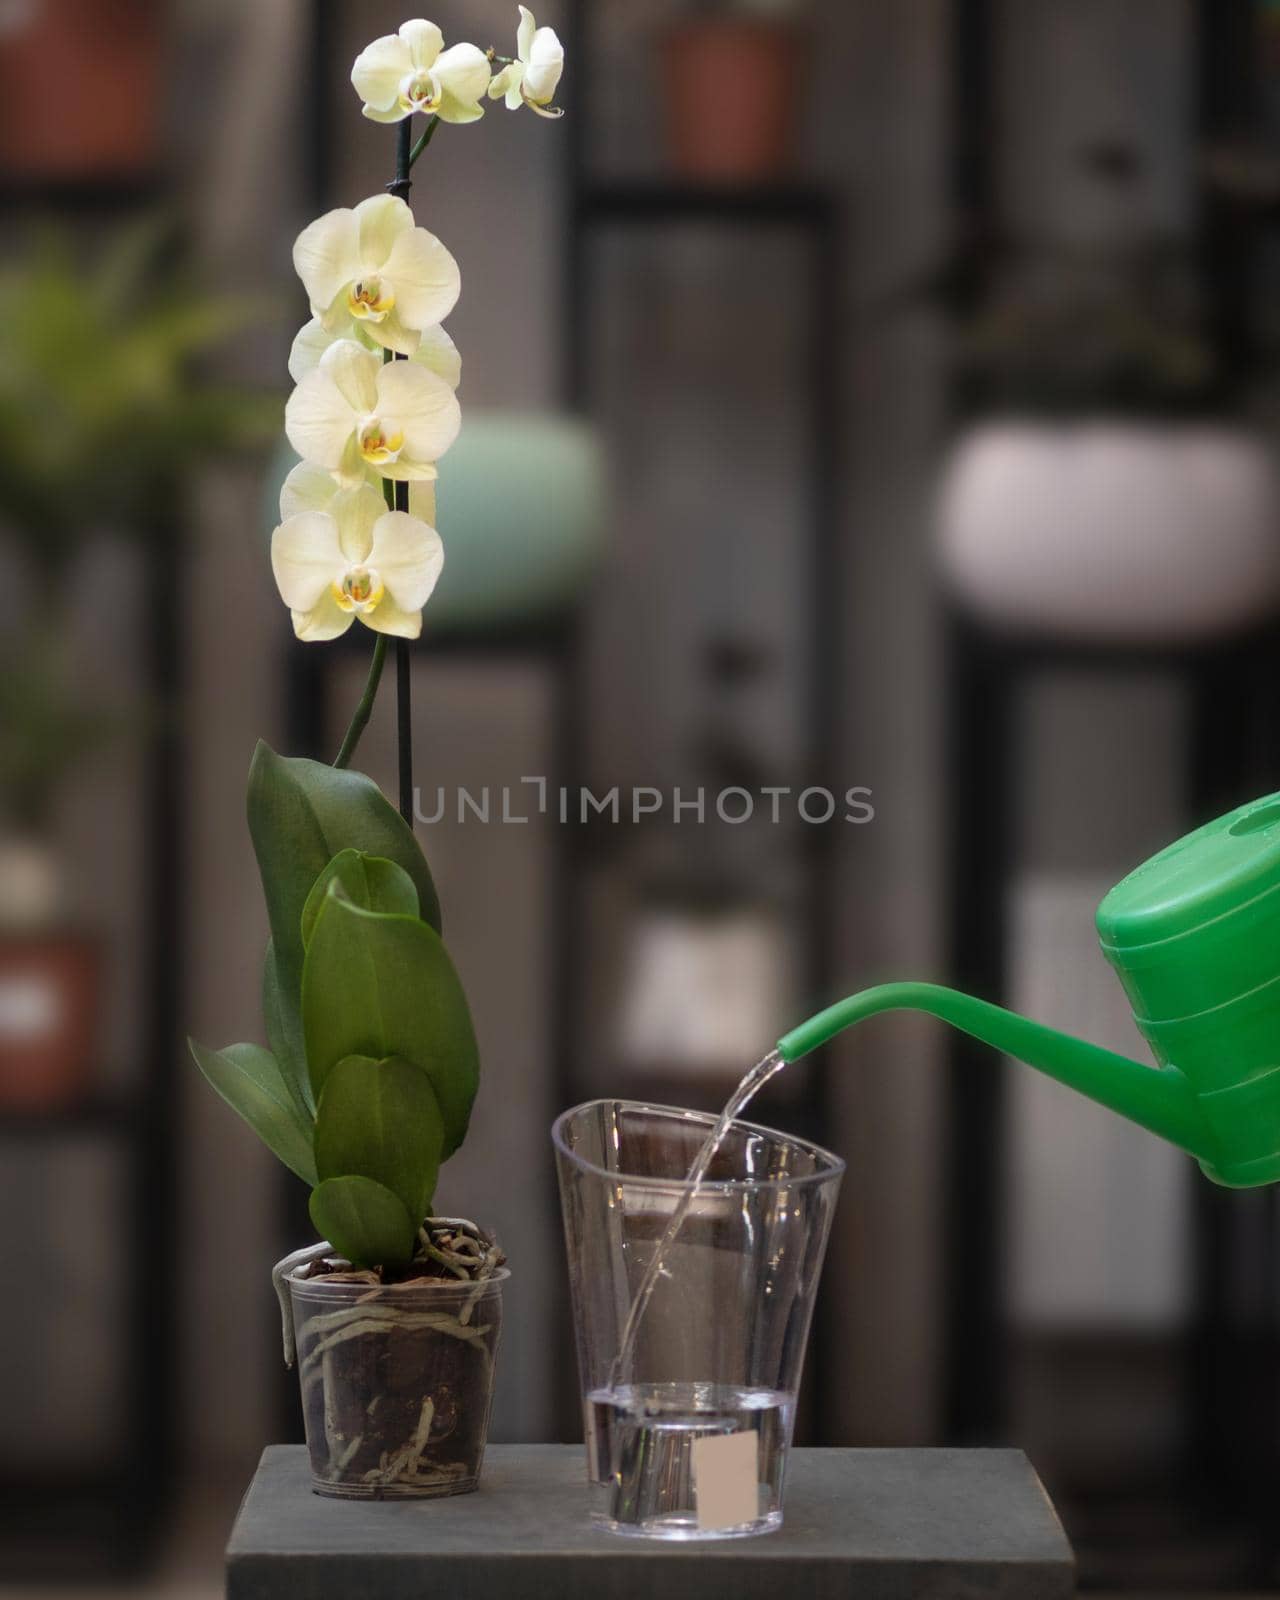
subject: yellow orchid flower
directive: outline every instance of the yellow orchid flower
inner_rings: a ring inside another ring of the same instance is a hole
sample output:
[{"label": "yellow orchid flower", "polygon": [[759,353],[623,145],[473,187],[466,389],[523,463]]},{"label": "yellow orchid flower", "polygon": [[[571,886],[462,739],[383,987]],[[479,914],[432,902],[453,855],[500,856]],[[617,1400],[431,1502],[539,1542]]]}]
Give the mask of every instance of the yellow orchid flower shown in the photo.
[{"label": "yellow orchid flower", "polygon": [[561,109],[550,107],[565,65],[563,47],[554,29],[547,27],[537,28],[533,14],[521,4],[518,8],[520,19],[517,34],[517,60],[507,64],[488,84],[488,95],[492,100],[503,96],[508,109],[517,109],[523,104],[541,116],[554,118],[563,114]]},{"label": "yellow orchid flower", "polygon": [[353,208],[334,209],[307,226],[294,242],[293,261],[311,302],[312,311],[328,332],[337,336],[360,336],[361,341],[409,355],[417,349],[423,329],[440,323],[456,305],[460,290],[460,274],[456,261],[437,237],[416,225],[407,202],[388,194],[372,196]]},{"label": "yellow orchid flower", "polygon": [[379,37],[361,52],[352,67],[351,82],[362,99],[364,116],[381,123],[393,123],[419,112],[453,123],[471,123],[484,115],[480,101],[489,85],[491,69],[486,55],[473,44],[459,44],[444,50],[441,30],[432,22],[417,18],[402,25],[396,34]]},{"label": "yellow orchid flower", "polygon": [[[281,523],[304,512],[329,511],[335,498],[346,493],[327,470],[309,462],[299,462],[288,474],[281,488],[279,506]],[[436,483],[431,480],[418,480],[409,484],[408,511],[411,516],[435,528],[437,522]],[[364,481],[381,495],[382,480],[370,472]]]},{"label": "yellow orchid flower", "polygon": [[384,362],[355,341],[340,339],[326,349],[315,368],[304,375],[286,404],[286,435],[300,457],[332,472],[344,488],[363,484],[367,467],[398,482],[437,477],[436,461],[455,441],[460,427],[460,408],[450,385],[434,372],[413,361]]},{"label": "yellow orchid flower", "polygon": [[[292,343],[288,364],[289,375],[296,384],[317,366],[325,351],[342,337],[349,337],[366,348],[376,350],[364,337],[357,327],[349,336],[327,332],[319,318],[313,318],[302,327]],[[452,390],[457,388],[461,378],[461,358],[456,346],[444,327],[439,324],[423,329],[417,350],[409,356],[409,360],[430,370],[446,381]]]},{"label": "yellow orchid flower", "polygon": [[334,493],[325,509],[305,509],[285,518],[272,534],[271,563],[280,595],[291,612],[295,635],[306,642],[330,640],[345,632],[356,619],[377,632],[413,639],[421,633],[423,607],[437,583],[443,564],[443,547],[435,528],[409,513],[387,510],[378,490],[367,485]]}]

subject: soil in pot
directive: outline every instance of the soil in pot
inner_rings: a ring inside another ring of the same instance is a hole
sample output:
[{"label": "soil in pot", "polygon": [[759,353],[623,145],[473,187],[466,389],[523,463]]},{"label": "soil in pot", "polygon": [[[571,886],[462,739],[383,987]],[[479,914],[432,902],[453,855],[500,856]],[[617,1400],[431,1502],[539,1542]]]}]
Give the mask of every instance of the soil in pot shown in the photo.
[{"label": "soil in pot", "polygon": [[506,1269],[491,1261],[487,1278],[461,1278],[434,1261],[418,1262],[395,1282],[325,1259],[289,1277],[306,1435],[316,1493],[347,1498],[425,1497],[469,1492],[478,1485],[492,1399]]}]

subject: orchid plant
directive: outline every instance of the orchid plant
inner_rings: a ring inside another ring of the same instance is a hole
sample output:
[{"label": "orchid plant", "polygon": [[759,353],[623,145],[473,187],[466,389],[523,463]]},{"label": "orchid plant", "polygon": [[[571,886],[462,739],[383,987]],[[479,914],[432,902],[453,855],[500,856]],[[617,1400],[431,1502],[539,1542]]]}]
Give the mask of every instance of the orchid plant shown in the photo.
[{"label": "orchid plant", "polygon": [[[443,242],[416,221],[407,199],[412,169],[440,126],[479,121],[489,98],[551,118],[564,57],[558,37],[520,5],[515,57],[461,43],[447,47],[436,24],[416,19],[361,51],[350,76],[368,119],[396,126],[396,172],[387,192],[327,213],[302,230],[292,256],[312,311],[291,347],[285,433],[300,459],[283,486],[270,555],[274,578],[299,640],[332,641],[359,621],[376,635],[367,683],[333,764],[280,756],[259,742],[249,775],[248,818],[271,927],[261,986],[268,1046],[190,1047],[206,1079],[310,1189],[310,1215],[324,1242],[362,1270],[398,1271],[424,1256],[441,1259],[430,1216],[439,1167],[465,1137],[478,1080],[478,1053],[465,994],[441,937],[440,908],[428,865],[412,831],[412,760],[409,715],[409,652],[445,559],[434,510],[437,463],[458,436],[460,357],[443,324],[460,295],[460,269]],[[400,804],[398,813],[370,778],[349,768],[379,688],[389,638],[396,639]],[[414,143],[413,118],[427,119]]]}]

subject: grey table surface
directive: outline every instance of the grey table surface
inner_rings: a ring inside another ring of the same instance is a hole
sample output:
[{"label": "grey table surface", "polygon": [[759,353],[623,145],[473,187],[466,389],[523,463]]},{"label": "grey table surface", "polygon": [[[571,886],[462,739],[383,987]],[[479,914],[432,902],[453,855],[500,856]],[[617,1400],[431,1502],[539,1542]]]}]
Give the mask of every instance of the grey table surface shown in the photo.
[{"label": "grey table surface", "polygon": [[588,1522],[583,1450],[579,1445],[490,1445],[477,1493],[429,1501],[339,1501],[312,1494],[306,1452],[300,1445],[267,1448],[236,1519],[227,1552],[228,1600],[515,1600],[546,1596],[553,1600],[635,1600],[646,1595],[668,1600],[846,1600],[1057,1600],[1074,1592],[1074,1559],[1056,1514],[1026,1456],[1012,1449],[798,1449],[791,1453],[782,1530],[761,1537],[692,1544],[621,1538],[592,1528]]}]

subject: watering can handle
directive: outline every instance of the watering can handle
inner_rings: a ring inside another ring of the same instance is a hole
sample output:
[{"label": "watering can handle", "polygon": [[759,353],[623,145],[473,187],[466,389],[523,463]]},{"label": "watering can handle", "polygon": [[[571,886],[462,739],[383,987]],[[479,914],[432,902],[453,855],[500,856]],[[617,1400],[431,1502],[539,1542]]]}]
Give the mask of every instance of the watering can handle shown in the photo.
[{"label": "watering can handle", "polygon": [[1174,1067],[1150,1067],[1044,1026],[998,1006],[939,985],[910,982],[875,986],[836,1003],[780,1037],[777,1052],[790,1064],[858,1021],[887,1010],[912,1010],[928,1013],[1042,1072],[1177,1145],[1200,1160],[1213,1161],[1215,1142],[1185,1076]]}]

